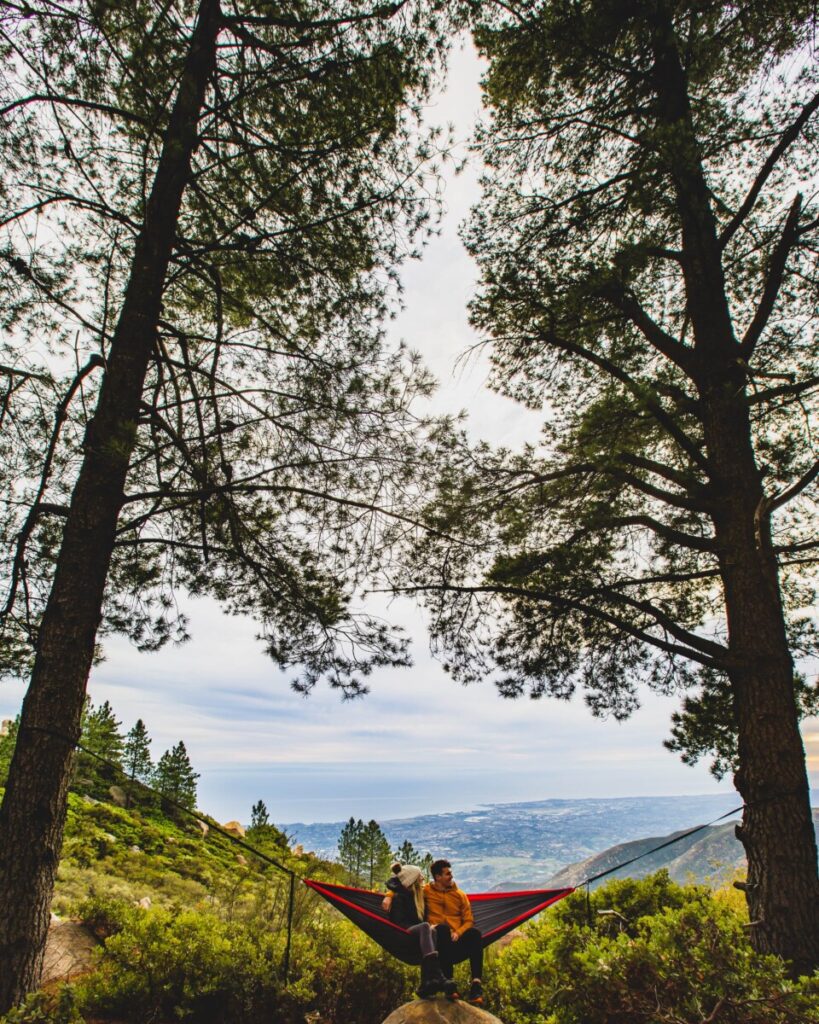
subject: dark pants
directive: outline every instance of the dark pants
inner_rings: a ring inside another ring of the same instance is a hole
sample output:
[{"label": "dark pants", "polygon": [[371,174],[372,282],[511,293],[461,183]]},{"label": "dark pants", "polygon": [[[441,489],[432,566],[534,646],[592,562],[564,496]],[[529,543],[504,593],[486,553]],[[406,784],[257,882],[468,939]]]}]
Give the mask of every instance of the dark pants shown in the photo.
[{"label": "dark pants", "polygon": [[479,930],[473,927],[464,932],[456,942],[452,942],[450,929],[447,924],[438,924],[435,929],[437,933],[437,944],[441,969],[446,977],[452,978],[453,965],[469,958],[472,978],[482,978],[483,953],[482,936]]},{"label": "dark pants", "polygon": [[436,934],[434,930],[427,921],[411,926],[407,929],[409,933],[417,936],[419,941],[420,949],[422,957],[425,957],[436,952]]}]

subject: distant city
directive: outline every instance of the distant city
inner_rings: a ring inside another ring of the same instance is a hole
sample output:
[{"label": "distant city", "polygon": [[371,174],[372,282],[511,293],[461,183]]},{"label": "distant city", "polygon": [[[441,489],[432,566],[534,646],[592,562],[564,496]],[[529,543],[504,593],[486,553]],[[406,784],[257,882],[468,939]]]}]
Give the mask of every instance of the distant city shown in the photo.
[{"label": "distant city", "polygon": [[[659,838],[709,822],[741,804],[741,798],[734,793],[716,795],[603,799],[562,799],[483,805],[469,811],[427,815],[379,822],[394,849],[408,838],[418,850],[451,859],[458,883],[466,889],[481,890],[525,884],[543,884],[566,867],[604,852],[610,847],[655,836]],[[280,826],[298,843],[324,857],[336,858],[338,836],[344,821],[325,823],[291,823]]]}]

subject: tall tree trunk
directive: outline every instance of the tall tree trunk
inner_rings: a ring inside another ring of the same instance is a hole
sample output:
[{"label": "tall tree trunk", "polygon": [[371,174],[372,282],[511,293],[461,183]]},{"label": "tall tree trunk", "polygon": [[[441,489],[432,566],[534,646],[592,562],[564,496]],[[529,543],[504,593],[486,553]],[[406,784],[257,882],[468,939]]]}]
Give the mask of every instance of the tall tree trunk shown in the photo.
[{"label": "tall tree trunk", "polygon": [[794,694],[793,665],[787,638],[776,559],[770,543],[768,510],[754,450],[746,390],[745,361],[735,336],[725,286],[719,235],[697,141],[686,78],[666,0],[658,0],[652,25],[658,121],[665,126],[664,156],[674,188],[681,227],[686,301],[695,340],[691,374],[700,398],[715,532],[729,633],[730,678],[738,725],[739,770],[734,781],[746,804],[742,826],[736,829],[748,857],[747,897],[752,945],[757,951],[777,954],[791,961],[795,973],[812,972],[819,964],[819,876],[807,771]]},{"label": "tall tree trunk", "polygon": [[201,0],[186,62],[164,140],[142,228],[136,242],[127,289],[113,338],[95,413],[87,433],[84,457],[72,498],[50,595],[39,631],[35,661],[23,707],[15,752],[0,813],[0,1015],[16,1004],[39,983],[56,871],[61,848],[73,747],[80,734],[80,719],[130,458],[134,446],[139,408],[148,363],[153,349],[162,294],[183,194],[190,178],[192,155],[198,143],[197,130],[208,82],[214,69],[221,13],[218,0]]},{"label": "tall tree trunk", "polygon": [[793,682],[794,668],[787,640],[775,557],[771,548],[761,476],[755,462],[743,382],[727,368],[721,378],[702,390],[707,448],[717,505],[714,517],[729,634],[730,666],[728,670],[737,718],[739,765],[734,781],[746,805],[742,825],[736,828],[748,858],[747,899],[751,923],[750,938],[757,952],[776,953],[792,962],[794,974],[811,973],[819,963],[819,874],[804,749],[799,729]]}]

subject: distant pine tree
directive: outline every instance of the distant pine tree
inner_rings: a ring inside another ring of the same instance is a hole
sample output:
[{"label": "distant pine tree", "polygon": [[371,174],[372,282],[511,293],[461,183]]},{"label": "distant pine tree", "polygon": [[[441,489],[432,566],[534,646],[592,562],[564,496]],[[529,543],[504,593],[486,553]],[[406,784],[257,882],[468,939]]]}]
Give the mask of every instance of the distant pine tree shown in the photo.
[{"label": "distant pine tree", "polygon": [[392,854],[393,859],[398,861],[403,864],[409,864],[420,867],[428,879],[430,876],[430,869],[433,862],[432,854],[428,852],[422,855],[419,850],[415,848],[411,841],[405,839],[400,846]]},{"label": "distant pine tree", "polygon": [[251,809],[251,820],[247,835],[257,846],[270,849],[271,851],[276,849],[281,850],[289,846],[289,841],[287,835],[270,821],[269,813],[264,801],[260,799]]},{"label": "distant pine tree", "polygon": [[365,826],[361,819],[356,820],[351,816],[343,828],[338,839],[338,859],[347,872],[351,883],[360,884],[362,880],[362,871],[364,851],[363,847]]},{"label": "distant pine tree", "polygon": [[74,780],[75,787],[96,797],[106,797],[108,788],[120,780],[124,747],[124,741],[121,731],[121,723],[115,716],[110,703],[106,700],[96,709],[88,698],[83,715],[80,743],[83,748],[77,756]]},{"label": "distant pine tree", "polygon": [[151,741],[144,723],[140,717],[125,738],[122,762],[124,771],[132,782],[136,781],[148,784],[152,780],[153,766],[149,749]]},{"label": "distant pine tree", "polygon": [[255,830],[270,825],[269,813],[264,801],[260,799],[258,802],[253,805],[251,812],[251,818],[250,829]]},{"label": "distant pine tree", "polygon": [[162,796],[191,810],[195,808],[196,800],[196,781],[199,777],[198,773],[194,772],[183,741],[180,740],[170,751],[166,751],[160,758],[155,771],[155,784]]},{"label": "distant pine tree", "polygon": [[376,820],[370,820],[365,827],[362,835],[363,857],[362,856],[365,879],[371,889],[378,881],[382,880],[387,876],[392,858],[390,845],[380,826]]}]

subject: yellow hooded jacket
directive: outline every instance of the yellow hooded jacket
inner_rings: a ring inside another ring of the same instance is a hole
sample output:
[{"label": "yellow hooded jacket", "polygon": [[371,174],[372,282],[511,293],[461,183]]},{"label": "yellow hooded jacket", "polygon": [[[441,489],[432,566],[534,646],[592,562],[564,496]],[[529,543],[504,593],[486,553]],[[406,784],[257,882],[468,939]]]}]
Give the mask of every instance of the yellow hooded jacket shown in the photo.
[{"label": "yellow hooded jacket", "polygon": [[460,936],[470,928],[474,926],[474,920],[469,899],[454,883],[450,888],[443,890],[437,888],[431,883],[427,883],[423,890],[425,905],[425,919],[433,926],[445,923]]}]

